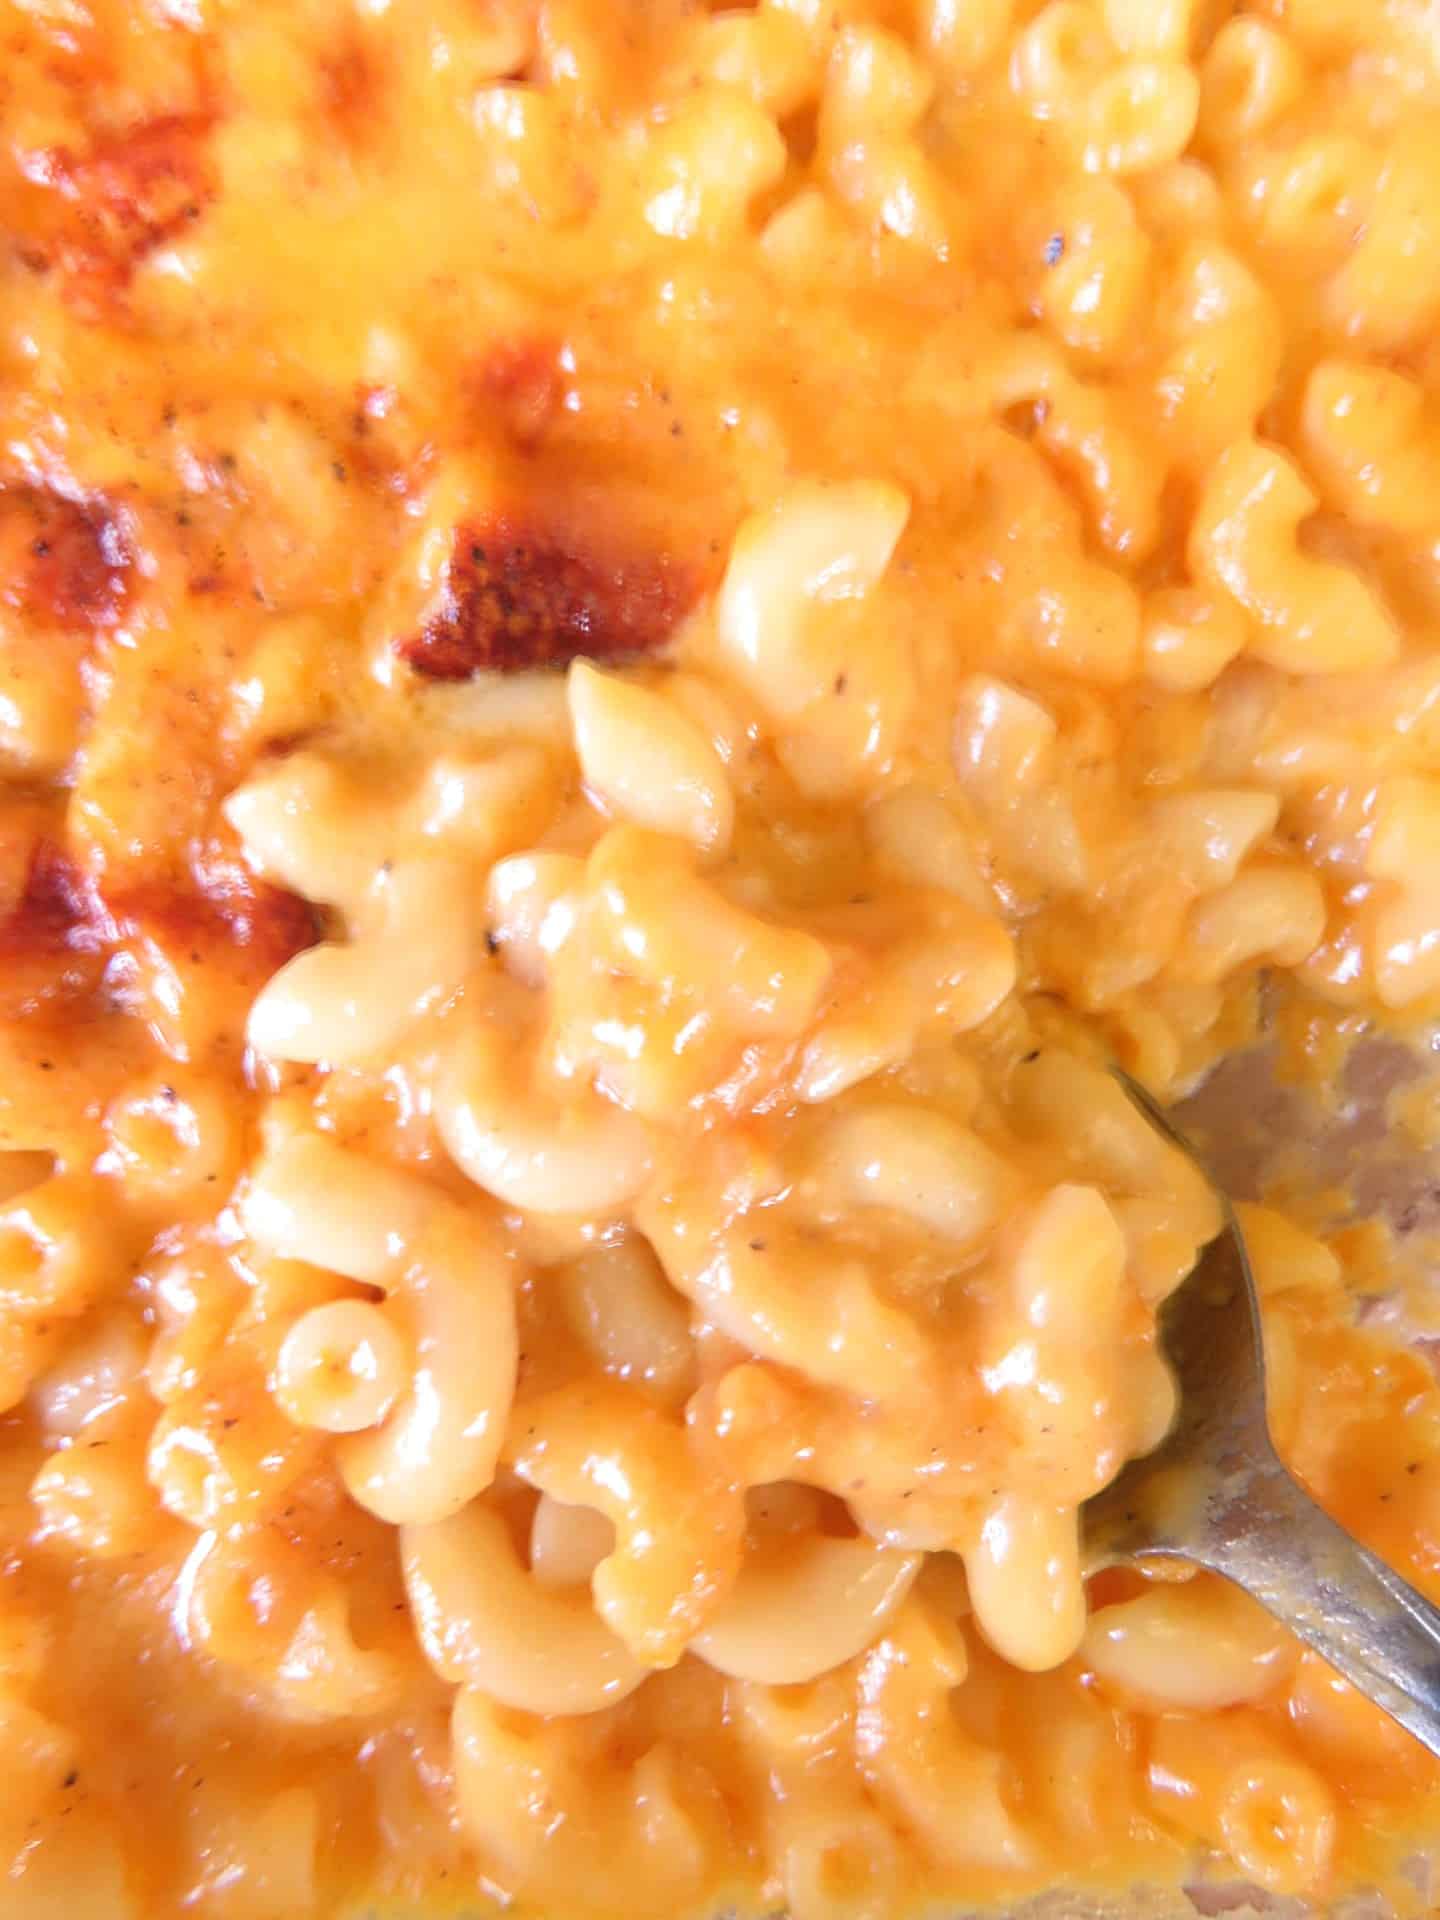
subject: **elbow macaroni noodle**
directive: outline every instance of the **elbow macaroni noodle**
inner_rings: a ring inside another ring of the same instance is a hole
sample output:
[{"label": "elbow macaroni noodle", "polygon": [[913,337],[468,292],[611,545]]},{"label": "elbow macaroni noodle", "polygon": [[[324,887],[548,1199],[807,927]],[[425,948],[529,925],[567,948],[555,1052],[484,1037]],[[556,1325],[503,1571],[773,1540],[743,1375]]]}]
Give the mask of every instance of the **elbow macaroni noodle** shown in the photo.
[{"label": "elbow macaroni noodle", "polygon": [[[1175,1409],[1156,1316],[1219,1224],[1209,1185],[1128,1103],[1112,1058],[1171,1100],[1265,1030],[1333,1088],[1364,1022],[1424,1023],[1440,1010],[1440,294],[1440,67],[1425,7],[1132,0],[506,0],[149,10],[0,0],[0,1240],[0,1876],[6,1920],[309,1920],[493,1896],[545,1915],[705,1916],[729,1905],[826,1920],[1014,1903],[1057,1884],[1235,1881],[1320,1904],[1378,1883],[1404,1916],[1410,1836],[1432,1837],[1440,1775],[1379,1712],[1216,1580],[1086,1563],[1083,1503],[1163,1438]],[[1380,1323],[1407,1256],[1281,1162],[1277,1212],[1248,1207],[1282,1450],[1321,1497],[1423,1586],[1440,1566],[1440,1388]],[[1435,1117],[1416,1092],[1392,1112],[1428,1147]]]}]

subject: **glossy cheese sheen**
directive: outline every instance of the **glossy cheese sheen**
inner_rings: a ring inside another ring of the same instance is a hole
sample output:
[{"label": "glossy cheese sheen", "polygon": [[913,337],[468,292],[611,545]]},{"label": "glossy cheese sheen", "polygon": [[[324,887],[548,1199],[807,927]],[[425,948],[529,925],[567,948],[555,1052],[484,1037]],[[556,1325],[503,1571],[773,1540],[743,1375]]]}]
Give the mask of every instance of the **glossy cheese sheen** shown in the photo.
[{"label": "glossy cheese sheen", "polygon": [[[1321,1904],[1379,1883],[1402,1915],[1427,1910],[1408,1858],[1440,1821],[1434,1763],[1239,1596],[1123,1570],[1082,1579],[1082,1503],[1163,1433],[1174,1400],[1154,1316],[1216,1224],[1215,1200],[1103,1071],[1113,1055],[1167,1099],[1259,1035],[1338,1125],[1365,1022],[1420,1030],[1440,996],[1439,506],[1440,70],[1420,3],[950,0],[293,0],[187,6],[0,0],[0,1731],[0,1903],[7,1920],[320,1920],[381,1906],[678,1919],[739,1905],[822,1920],[1018,1904],[1036,1891],[1242,1883]],[[1335,1147],[1272,1151],[1269,1201],[1246,1216],[1265,1308],[1278,1443],[1326,1504],[1425,1589],[1440,1593],[1440,1424],[1421,1192],[1384,1228],[1350,1220]],[[1410,1074],[1390,1102],[1398,1140],[1433,1147],[1433,1087]],[[1299,1111],[1274,1091],[1230,1135],[1275,1150]]]}]

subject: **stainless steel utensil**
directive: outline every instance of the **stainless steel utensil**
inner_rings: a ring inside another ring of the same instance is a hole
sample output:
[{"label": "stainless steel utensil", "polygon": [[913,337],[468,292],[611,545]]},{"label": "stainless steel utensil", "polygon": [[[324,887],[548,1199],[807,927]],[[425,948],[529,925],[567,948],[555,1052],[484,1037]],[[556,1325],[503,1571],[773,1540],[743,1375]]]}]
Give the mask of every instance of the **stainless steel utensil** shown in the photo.
[{"label": "stainless steel utensil", "polygon": [[[1266,1416],[1263,1343],[1255,1288],[1234,1210],[1221,1195],[1225,1223],[1183,1285],[1162,1305],[1160,1335],[1177,1378],[1179,1401],[1175,1424],[1161,1448],[1132,1464],[1084,1509],[1087,1565],[1093,1569],[1143,1556],[1186,1559],[1235,1582],[1427,1747],[1440,1756],[1440,1611],[1326,1514],[1282,1465],[1273,1448]],[[1139,1085],[1117,1068],[1117,1076],[1147,1117],[1198,1166],[1194,1150]]]}]

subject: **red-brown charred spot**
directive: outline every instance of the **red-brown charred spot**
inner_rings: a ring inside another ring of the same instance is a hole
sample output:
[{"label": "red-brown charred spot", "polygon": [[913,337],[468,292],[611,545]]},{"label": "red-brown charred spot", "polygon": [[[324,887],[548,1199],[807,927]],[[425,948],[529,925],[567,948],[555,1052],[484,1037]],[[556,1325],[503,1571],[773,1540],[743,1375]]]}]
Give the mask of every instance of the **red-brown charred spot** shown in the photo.
[{"label": "red-brown charred spot", "polygon": [[75,501],[29,488],[0,491],[0,595],[38,622],[50,626],[97,630],[114,625],[123,612],[132,579],[133,556],[121,515],[103,498]]},{"label": "red-brown charred spot", "polygon": [[83,209],[111,251],[122,252],[131,261],[185,227],[213,194],[213,181],[205,146],[208,122],[176,116],[157,119],[95,142],[89,154],[76,162],[63,157],[56,171],[61,192]]},{"label": "red-brown charred spot", "polygon": [[71,295],[83,303],[101,301],[122,289],[134,268],[146,255],[196,221],[217,190],[207,145],[210,122],[202,117],[165,116],[96,138],[83,154],[59,147],[29,172],[33,184],[50,191],[51,212],[39,214],[16,238],[24,259],[37,266],[57,268],[65,275]]},{"label": "red-brown charred spot", "polygon": [[68,954],[99,954],[106,944],[106,921],[89,881],[69,855],[53,842],[42,839],[35,843],[23,893],[11,911],[0,923],[0,950],[8,959],[18,954],[53,957]]},{"label": "red-brown charred spot", "polygon": [[115,1003],[147,1025],[159,1046],[176,1059],[234,1058],[243,1052],[246,1015],[258,989],[289,959],[319,938],[321,928],[307,904],[289,893],[256,881],[237,859],[213,847],[184,874],[117,872],[102,880],[112,944],[106,972],[107,989]]},{"label": "red-brown charred spot", "polygon": [[276,970],[294,956],[318,943],[322,936],[321,922],[315,908],[301,896],[264,882],[251,882],[244,894],[224,898],[215,907],[234,945],[246,951],[265,974]]},{"label": "red-brown charred spot", "polygon": [[321,929],[313,908],[297,895],[249,877],[243,870],[220,866],[202,873],[196,886],[147,885],[119,893],[108,905],[117,941],[145,941],[181,973],[198,966],[222,966],[227,972],[259,982],[321,938]]},{"label": "red-brown charred spot", "polygon": [[577,656],[604,660],[661,647],[695,599],[695,585],[687,574],[662,557],[605,556],[504,518],[458,530],[439,601],[419,633],[397,644],[398,652],[416,672],[435,680],[460,681],[482,671],[509,672],[566,665]]},{"label": "red-brown charred spot", "polygon": [[320,106],[326,120],[349,146],[359,146],[375,131],[382,104],[381,74],[374,57],[357,36],[351,34],[331,56],[322,61],[319,71]]},{"label": "red-brown charred spot", "polygon": [[108,950],[108,924],[91,885],[77,864],[54,842],[43,838],[33,843],[23,890],[0,921],[0,1019],[10,1021],[40,1015],[45,1008],[63,1005],[73,1013],[76,1003],[95,995],[101,983]]},{"label": "red-brown charred spot", "polygon": [[533,448],[546,435],[563,401],[564,387],[559,348],[551,341],[517,340],[499,344],[491,349],[479,366],[475,378],[477,410],[487,425],[498,425],[507,438],[520,449]]}]

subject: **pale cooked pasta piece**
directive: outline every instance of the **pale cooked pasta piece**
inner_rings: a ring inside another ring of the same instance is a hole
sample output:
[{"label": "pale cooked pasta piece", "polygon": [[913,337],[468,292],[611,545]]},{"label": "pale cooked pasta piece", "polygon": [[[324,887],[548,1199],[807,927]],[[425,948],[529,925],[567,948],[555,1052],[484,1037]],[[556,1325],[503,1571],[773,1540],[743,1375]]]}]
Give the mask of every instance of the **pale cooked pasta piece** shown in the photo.
[{"label": "pale cooked pasta piece", "polygon": [[1160,1585],[1134,1599],[1097,1610],[1089,1619],[1079,1653],[1083,1663],[1123,1697],[1164,1709],[1215,1709],[1256,1702],[1285,1683],[1295,1658],[1284,1632],[1253,1601],[1225,1582],[1197,1579],[1182,1585]]},{"label": "pale cooked pasta piece", "polygon": [[451,856],[416,856],[379,873],[357,917],[355,936],[346,944],[327,944],[299,953],[270,980],[252,1005],[246,1032],[257,1052],[279,1060],[348,1064],[371,1059],[396,1043],[418,1017],[456,992],[476,960],[481,944],[469,905],[466,865]]},{"label": "pale cooked pasta piece", "polygon": [[1303,57],[1293,43],[1270,22],[1256,15],[1242,15],[1226,21],[1215,35],[1201,65],[1200,127],[1205,136],[1217,142],[1242,138],[1262,131],[1293,105],[1303,88],[1306,76]]},{"label": "pale cooked pasta piece", "polygon": [[1245,613],[1228,597],[1198,588],[1162,588],[1147,596],[1143,615],[1142,644],[1147,680],[1169,691],[1186,692],[1208,687],[1245,649],[1248,637]]},{"label": "pale cooked pasta piece", "polygon": [[684,1299],[669,1286],[658,1260],[641,1235],[632,1232],[619,1242],[587,1249],[562,1269],[556,1278],[571,1321],[600,1363],[619,1378],[635,1382],[667,1397],[683,1397],[695,1383],[695,1369],[689,1310]]},{"label": "pale cooked pasta piece", "polygon": [[661,1747],[597,1780],[583,1727],[500,1708],[478,1688],[464,1687],[457,1694],[452,1718],[457,1803],[468,1834],[506,1884],[537,1885],[571,1903],[591,1885],[597,1857],[618,1882],[643,1887],[676,1904],[694,1897],[708,1860],[705,1826],[681,1790],[674,1762]]},{"label": "pale cooked pasta piece", "polygon": [[964,73],[980,66],[1001,48],[1014,18],[1014,0],[923,0],[919,13],[928,46],[947,68]]},{"label": "pale cooked pasta piece", "polygon": [[143,1325],[127,1312],[102,1312],[92,1315],[82,1332],[69,1344],[61,1360],[35,1383],[31,1399],[47,1433],[73,1438],[89,1424],[113,1411],[145,1371],[148,1348]]},{"label": "pale cooked pasta piece", "polygon": [[853,24],[841,27],[826,75],[817,130],[818,153],[830,184],[844,202],[878,232],[944,256],[954,241],[958,215],[952,200],[948,203],[921,141],[913,137],[929,105],[934,87],[929,75],[900,37],[875,26]]},{"label": "pale cooked pasta piece", "polygon": [[711,1665],[735,1678],[775,1685],[791,1685],[815,1679],[866,1650],[902,1602],[919,1569],[920,1556],[888,1551],[867,1540],[816,1538],[795,1541],[773,1562],[746,1564],[728,1598],[691,1642],[693,1650]]},{"label": "pale cooked pasta piece", "polygon": [[1184,58],[1189,50],[1199,10],[1195,0],[1102,0],[1101,12],[1108,32],[1117,46],[1128,54]]},{"label": "pale cooked pasta piece", "polygon": [[787,1911],[810,1920],[834,1910],[839,1897],[850,1912],[874,1911],[874,1903],[885,1899],[903,1870],[903,1857],[893,1825],[871,1806],[863,1787],[847,1778],[815,1780],[801,1772],[786,1781],[783,1798],[779,1794],[767,1820],[767,1849],[774,1860]]},{"label": "pale cooked pasta piece", "polygon": [[740,1492],[685,1427],[647,1403],[632,1387],[608,1384],[558,1391],[525,1404],[523,1428],[507,1446],[507,1461],[529,1484],[567,1504],[593,1507],[613,1523],[616,1545],[594,1570],[592,1584],[598,1616],[646,1666],[673,1666],[697,1630],[716,1613],[739,1573],[744,1513]]},{"label": "pale cooked pasta piece", "polygon": [[643,218],[658,236],[674,240],[719,237],[743,223],[750,200],[777,182],[785,167],[785,146],[773,119],[741,96],[721,87],[704,87],[665,125],[653,133],[643,170]]},{"label": "pale cooked pasta piece", "polygon": [[814,91],[816,59],[812,55],[804,25],[797,15],[776,4],[752,10],[726,9],[698,20],[686,50],[686,70],[748,96],[756,105],[778,114],[797,110]]},{"label": "pale cooked pasta piece", "polygon": [[[323,1307],[318,1349],[321,1372],[340,1372],[339,1390],[315,1379],[317,1345],[302,1319],[297,1352],[280,1348],[275,1384],[280,1403],[309,1416],[299,1423],[341,1432],[335,1458],[353,1498],[393,1524],[442,1518],[474,1498],[492,1479],[514,1390],[517,1362],[515,1271],[491,1225],[476,1214],[430,1194],[419,1180],[381,1168],[317,1135],[298,1134],[274,1151],[244,1198],[243,1217],[251,1237],[272,1252],[328,1268],[385,1290],[383,1309],[363,1308],[358,1342],[354,1337],[358,1303]],[[337,1315],[341,1320],[342,1366],[326,1358]]]},{"label": "pale cooked pasta piece", "polygon": [[1032,265],[1033,300],[1048,327],[1068,348],[1102,362],[1125,349],[1152,283],[1154,247],[1124,186],[1102,175],[1065,180],[1040,212],[1038,262]]},{"label": "pale cooked pasta piece", "polygon": [[1251,789],[1201,789],[1160,798],[1151,810],[1147,827],[1153,833],[1156,859],[1181,883],[1199,893],[1232,884],[1245,859],[1262,845],[1275,827],[1281,811],[1276,795]]},{"label": "pale cooked pasta piece", "polygon": [[188,1892],[196,1903],[226,1898],[226,1889],[238,1886],[255,1893],[240,1910],[258,1920],[276,1920],[277,1915],[313,1907],[319,1890],[317,1867],[323,1829],[319,1795],[312,1786],[300,1785],[246,1795],[222,1784],[214,1787],[202,1774],[192,1817],[203,1838],[193,1850]]},{"label": "pale cooked pasta piece", "polygon": [[1397,776],[1383,784],[1378,795],[1377,817],[1367,863],[1370,872],[1390,885],[1391,897],[1377,904],[1374,918],[1372,963],[1379,997],[1386,1006],[1404,1006],[1430,993],[1440,975],[1440,889],[1434,884],[1435,851],[1440,842],[1440,782],[1421,775]]},{"label": "pale cooked pasta piece", "polygon": [[1404,374],[1380,365],[1336,357],[1319,362],[1311,371],[1304,393],[1302,424],[1306,450],[1327,497],[1353,521],[1406,534],[1422,534],[1436,523],[1434,499],[1440,480],[1440,441],[1427,416],[1424,387]]},{"label": "pale cooked pasta piece", "polygon": [[225,803],[225,815],[240,837],[251,859],[262,872],[314,900],[356,912],[392,847],[377,829],[384,815],[358,799],[344,768],[320,755],[300,752],[287,756],[231,793]]},{"label": "pale cooked pasta piece", "polygon": [[1031,1672],[1058,1665],[1078,1648],[1085,1628],[1085,1601],[1079,1565],[1078,1515],[1074,1511],[1011,1495],[1003,1497],[986,1513],[974,1544],[964,1550],[965,1567],[975,1616],[987,1639],[1013,1664]]},{"label": "pale cooked pasta piece", "polygon": [[1103,1341],[1115,1330],[1124,1297],[1126,1245],[1114,1212],[1096,1188],[1064,1184],[1052,1190],[1031,1213],[1014,1255],[1011,1277],[1014,1300],[1026,1323],[1036,1331],[1056,1334],[1067,1342]]},{"label": "pale cooked pasta piece", "polygon": [[905,1215],[931,1231],[963,1244],[982,1236],[999,1219],[1011,1191],[1011,1176],[1003,1161],[975,1133],[938,1112],[916,1105],[889,1105],[875,1102],[838,1114],[824,1136],[823,1152],[827,1174],[851,1206],[888,1208]]},{"label": "pale cooked pasta piece", "polygon": [[1219,1202],[1202,1172],[1148,1122],[1114,1077],[1101,1067],[1058,1048],[1044,1048],[1012,1076],[1007,1092],[1013,1107],[1026,1129],[1049,1140],[1076,1174],[1118,1195],[1162,1194],[1197,1247],[1219,1230]]},{"label": "pale cooked pasta piece", "polygon": [[854,620],[884,575],[909,514],[907,497],[891,484],[854,481],[842,485],[796,484],[767,512],[745,522],[735,540],[716,605],[715,626],[723,663],[742,680],[783,734],[777,746],[792,779],[818,797],[838,797],[854,790],[866,771],[891,752],[915,697],[914,673],[900,646]]},{"label": "pale cooked pasta piece", "polygon": [[48,1457],[30,1484],[29,1497],[37,1515],[37,1536],[102,1561],[146,1554],[164,1537],[165,1522],[157,1512],[146,1472],[147,1436],[143,1425],[144,1405],[137,1394],[128,1408],[117,1407],[103,1423],[94,1423],[82,1441],[73,1441]]},{"label": "pale cooked pasta piece", "polygon": [[[912,1317],[885,1297],[870,1266],[858,1256],[829,1248],[802,1229],[774,1221],[758,1231],[743,1219],[728,1228],[710,1212],[715,1199],[703,1187],[646,1193],[636,1215],[674,1286],[693,1301],[705,1318],[747,1349],[793,1369],[811,1379],[864,1397],[895,1401],[933,1386],[935,1357]],[[710,1213],[708,1237],[696,1238],[694,1220]]]},{"label": "pale cooked pasta piece", "polygon": [[457,1512],[491,1483],[504,1441],[517,1374],[516,1271],[492,1228],[469,1212],[447,1206],[418,1234],[393,1278],[387,1309],[399,1318],[413,1359],[405,1390],[377,1426],[345,1435],[336,1445],[336,1462],[353,1499],[395,1526],[439,1520]]},{"label": "pale cooked pasta piece", "polygon": [[1298,544],[1299,525],[1314,509],[1318,501],[1292,462],[1278,451],[1254,441],[1236,443],[1224,453],[1208,479],[1191,528],[1188,551],[1193,570],[1213,586],[1232,595],[1255,622],[1248,648],[1256,657],[1283,670],[1300,674],[1343,672],[1386,665],[1399,649],[1398,629],[1371,587],[1348,569],[1310,556]]},{"label": "pale cooked pasta piece", "polygon": [[408,1358],[403,1337],[379,1307],[364,1301],[342,1300],[316,1306],[300,1316],[287,1333],[276,1358],[272,1392],[295,1424],[337,1433],[358,1431],[378,1424],[386,1416],[404,1388]]},{"label": "pale cooked pasta piece", "polygon": [[734,806],[724,766],[701,730],[658,691],[642,688],[602,673],[582,660],[572,665],[567,681],[580,770],[589,788],[611,813],[690,841],[706,853],[721,855],[727,850],[733,827]]},{"label": "pale cooked pasta piece", "polygon": [[481,755],[454,753],[440,755],[429,765],[405,808],[404,827],[409,838],[485,861],[540,837],[556,808],[557,785],[552,757],[535,743],[518,742]]},{"label": "pale cooked pasta piece", "polygon": [[726,1700],[733,1705],[742,1735],[752,1740],[760,1754],[771,1760],[806,1762],[823,1754],[836,1743],[849,1737],[855,1713],[853,1674],[839,1669],[811,1684],[793,1687],[741,1681],[726,1688]]},{"label": "pale cooked pasta piece", "polygon": [[563,228],[584,206],[584,187],[577,168],[567,156],[563,136],[563,122],[558,103],[539,88],[497,83],[480,86],[469,101],[469,116],[475,140],[475,154],[492,191],[546,224]]},{"label": "pale cooked pasta piece", "polygon": [[57,1172],[0,1205],[0,1313],[28,1319],[52,1316],[68,1319],[85,1311],[104,1288],[109,1270],[122,1255],[104,1185],[88,1177]]},{"label": "pale cooked pasta piece", "polygon": [[1381,351],[1398,351],[1412,344],[1434,323],[1440,300],[1426,273],[1417,269],[1440,239],[1440,197],[1434,191],[1440,144],[1431,116],[1414,110],[1403,118],[1387,143],[1364,225],[1327,288],[1326,305],[1345,334]]},{"label": "pale cooked pasta piece", "polygon": [[1253,863],[1189,911],[1184,939],[1173,966],[1178,976],[1202,982],[1215,981],[1244,965],[1266,956],[1291,967],[1302,963],[1318,946],[1326,927],[1328,909],[1321,883],[1312,872],[1293,863]]},{"label": "pale cooked pasta piece", "polygon": [[486,882],[487,931],[496,944],[508,970],[525,984],[536,987],[545,985],[553,956],[576,929],[585,866],[577,855],[546,851],[512,855],[495,863]]},{"label": "pale cooked pasta piece", "polygon": [[1010,59],[1010,83],[1030,113],[1042,120],[1056,119],[1073,112],[1104,65],[1110,50],[1108,33],[1100,16],[1081,0],[1050,0],[1015,40]]},{"label": "pale cooked pasta piece", "polygon": [[810,1023],[831,974],[832,962],[823,942],[801,929],[774,924],[728,899],[694,869],[693,856],[679,843],[632,826],[610,830],[596,846],[588,863],[587,935],[597,958],[649,986],[673,991],[681,985],[719,1006],[742,1031],[793,1037]]},{"label": "pale cooked pasta piece", "polygon": [[1175,1714],[1157,1719],[1149,1772],[1157,1810],[1189,1832],[1214,1830],[1237,1867],[1265,1889],[1282,1895],[1317,1883],[1331,1867],[1336,1840],[1337,1812],[1334,1794],[1313,1767],[1300,1760],[1259,1721],[1241,1711],[1207,1725]]},{"label": "pale cooked pasta piece", "polygon": [[1178,61],[1136,58],[1102,77],[1089,90],[1082,110],[1082,162],[1088,172],[1118,174],[1142,173],[1176,159],[1186,148],[1195,129],[1200,99],[1200,85],[1192,69]]},{"label": "pale cooked pasta piece", "polygon": [[477,1687],[502,1705],[536,1714],[585,1714],[615,1703],[639,1687],[649,1670],[601,1618],[586,1584],[558,1586],[529,1573],[520,1563],[502,1518],[477,1503],[438,1523],[405,1526],[401,1547],[406,1583],[422,1646],[435,1670],[449,1682]]},{"label": "pale cooked pasta piece", "polygon": [[819,1022],[804,1049],[796,1077],[796,1091],[806,1103],[822,1103],[908,1058],[922,1034],[942,1027],[959,1033],[981,1025],[1004,1001],[1016,982],[1017,962],[1014,941],[996,915],[977,911],[957,898],[921,897],[918,930],[896,941],[887,967],[877,973],[866,970],[850,994],[837,994],[835,1009]]},{"label": "pale cooked pasta piece", "polygon": [[1300,1762],[1277,1760],[1231,1780],[1219,1808],[1219,1822],[1224,1842],[1241,1871],[1253,1874],[1259,1884],[1278,1887],[1315,1884],[1324,1876],[1333,1851],[1336,1820],[1333,1797],[1316,1772]]},{"label": "pale cooked pasta piece", "polygon": [[344,1584],[334,1577],[304,1580],[298,1605],[295,1564],[267,1558],[267,1543],[252,1533],[219,1534],[207,1531],[193,1544],[177,1583],[176,1603],[183,1633],[196,1647],[260,1691],[284,1720],[306,1726],[370,1716],[393,1710],[414,1674],[395,1635],[388,1644],[362,1646],[357,1641]]},{"label": "pale cooked pasta piece", "polygon": [[946,805],[939,795],[915,784],[886,791],[865,810],[864,827],[868,845],[891,873],[916,886],[942,888],[981,910],[992,904],[981,870],[981,849],[977,844],[978,835],[968,832],[958,810]]},{"label": "pale cooked pasta piece", "polygon": [[297,1133],[278,1143],[258,1164],[241,1199],[241,1220],[251,1239],[272,1254],[330,1269],[356,1281],[380,1284],[422,1226],[434,1203],[423,1183],[315,1133]]},{"label": "pale cooked pasta piece", "polygon": [[654,1149],[644,1123],[592,1090],[576,1093],[533,1085],[521,1101],[514,1096],[525,1058],[495,1026],[476,1021],[462,1034],[444,1068],[434,1095],[438,1124],[449,1153],[472,1181],[508,1205],[541,1214],[613,1214],[639,1191],[651,1170]]},{"label": "pale cooked pasta piece", "polygon": [[963,1634],[929,1601],[914,1595],[864,1660],[859,1676],[855,1739],[861,1769],[876,1795],[919,1833],[928,1852],[948,1866],[1002,1868],[1023,1865],[1033,1847],[1001,1793],[1001,1757],[952,1727],[948,1710],[951,1691],[966,1679],[969,1662]]}]

